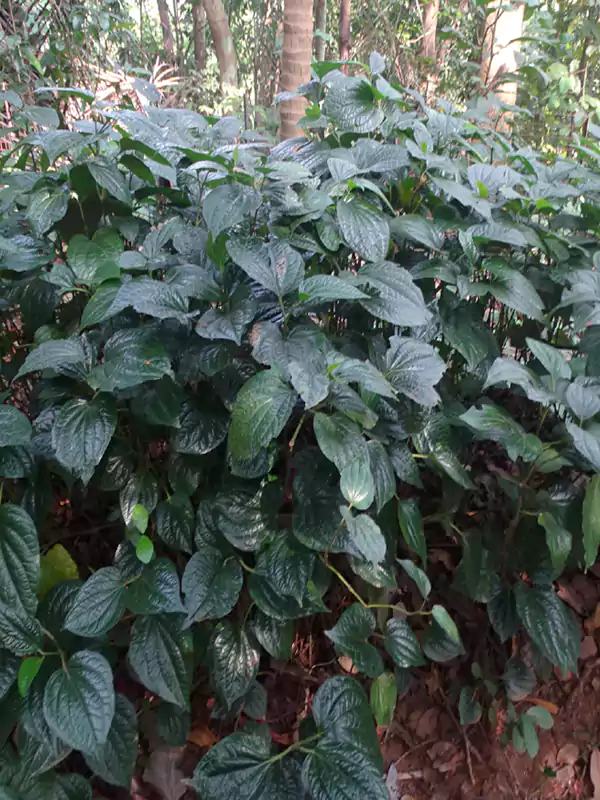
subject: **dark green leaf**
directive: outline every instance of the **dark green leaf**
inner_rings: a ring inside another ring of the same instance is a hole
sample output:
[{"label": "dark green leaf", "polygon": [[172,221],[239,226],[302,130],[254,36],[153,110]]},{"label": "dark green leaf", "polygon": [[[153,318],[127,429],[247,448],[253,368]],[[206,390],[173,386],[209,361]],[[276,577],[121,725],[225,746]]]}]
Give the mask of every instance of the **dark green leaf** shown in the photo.
[{"label": "dark green leaf", "polygon": [[160,538],[168,545],[174,549],[188,553],[192,552],[194,521],[194,510],[189,498],[182,495],[175,494],[166,502],[159,502],[156,511],[156,530]]},{"label": "dark green leaf", "polygon": [[461,690],[458,706],[460,723],[465,726],[475,724],[480,720],[482,713],[482,706],[475,698],[475,690],[471,687],[464,686]]},{"label": "dark green leaf", "polygon": [[285,243],[276,240],[266,245],[257,240],[230,239],[226,246],[229,254],[236,264],[244,270],[248,276],[278,296],[282,297],[297,289],[304,276],[304,261],[298,252]]},{"label": "dark green leaf", "polygon": [[44,716],[52,731],[69,746],[87,753],[92,752],[105,743],[112,723],[115,710],[115,697],[112,670],[104,657],[96,652],[82,650],[71,657],[65,670],[59,669],[50,677],[44,692]]},{"label": "dark green leaf", "polygon": [[10,405],[2,404],[0,407],[0,448],[27,446],[31,438],[31,425],[27,417],[15,407]]},{"label": "dark green leaf", "polygon": [[502,678],[506,688],[506,692],[509,699],[516,702],[523,700],[530,695],[536,683],[535,672],[518,656],[514,656],[507,661]]},{"label": "dark green leaf", "polygon": [[520,583],[515,589],[515,593],[518,613],[529,635],[542,654],[565,673],[569,671],[576,672],[579,655],[579,627],[572,613],[558,597],[553,589],[530,589]]},{"label": "dark green leaf", "polygon": [[396,706],[397,696],[397,692],[396,679],[393,673],[385,672],[371,683],[370,698],[370,705],[378,725],[383,726],[389,726],[392,722]]},{"label": "dark green leaf", "polygon": [[427,543],[425,537],[422,519],[417,500],[411,499],[398,501],[397,508],[398,519],[403,536],[408,547],[418,554],[425,567],[427,560]]},{"label": "dark green leaf", "polygon": [[582,523],[585,564],[587,569],[595,563],[600,542],[600,475],[594,475],[588,484],[583,505],[583,516]]},{"label": "dark green leaf", "polygon": [[421,405],[428,406],[435,406],[439,401],[439,396],[434,388],[439,382],[446,369],[446,365],[432,346],[423,342],[400,336],[391,336],[390,341],[390,348],[386,355],[386,378],[395,389]]},{"label": "dark green leaf", "polygon": [[85,760],[90,770],[108,783],[129,788],[137,756],[138,743],[137,720],[135,709],[132,705],[123,695],[117,693],[113,720],[105,742],[90,752],[84,754]]},{"label": "dark green leaf", "polygon": [[127,205],[131,205],[131,197],[123,174],[116,165],[100,157],[87,162],[87,166],[92,176],[98,185],[106,190],[118,200]]},{"label": "dark green leaf", "polygon": [[28,373],[49,369],[57,369],[66,365],[84,366],[86,359],[86,354],[80,339],[60,339],[44,342],[30,352],[16,375],[16,379]]},{"label": "dark green leaf", "polygon": [[405,620],[398,617],[389,620],[386,626],[385,647],[397,666],[404,668],[421,666],[425,663],[419,643],[409,624]]},{"label": "dark green leaf", "polygon": [[278,660],[285,661],[289,660],[292,655],[292,647],[294,639],[294,624],[291,620],[282,622],[274,619],[268,616],[259,610],[252,619],[251,628],[255,637],[264,649],[274,658]]},{"label": "dark green leaf", "polygon": [[65,468],[81,478],[84,483],[88,483],[96,467],[100,462],[115,432],[117,420],[116,408],[113,398],[106,395],[100,395],[90,400],[78,399],[72,400],[63,406],[58,415],[52,430],[52,443],[56,453],[56,458]]},{"label": "dark green leaf", "polygon": [[386,217],[373,205],[357,197],[352,197],[351,199],[338,202],[337,209],[338,219],[343,237],[347,244],[361,256],[368,261],[379,261],[385,258],[389,247],[389,226]]},{"label": "dark green leaf", "polygon": [[125,592],[125,600],[127,608],[135,614],[154,614],[185,613],[180,595],[179,577],[176,568],[170,560],[165,558],[159,558],[146,566],[139,577],[128,585]]},{"label": "dark green leaf", "polygon": [[211,646],[212,654],[212,675],[219,694],[227,706],[231,707],[234,702],[245,694],[258,671],[259,661],[259,651],[249,638],[244,628],[238,628],[228,621],[223,621],[216,627]]},{"label": "dark green leaf", "polygon": [[34,192],[30,197],[26,215],[36,236],[40,236],[48,231],[57,222],[63,218],[67,210],[69,198],[68,192],[63,189],[56,189],[47,187],[43,187]]},{"label": "dark green leaf", "polygon": [[185,598],[185,607],[189,620],[218,619],[227,616],[236,604],[243,584],[243,573],[240,565],[234,556],[224,557],[222,552],[216,548],[205,546],[201,551],[194,554],[187,564],[182,579],[182,588]]},{"label": "dark green leaf", "polygon": [[426,600],[431,591],[431,583],[425,572],[418,567],[411,561],[398,559],[398,562],[403,568],[408,575],[416,584],[424,600]]},{"label": "dark green leaf", "polygon": [[189,708],[189,689],[190,677],[185,655],[188,649],[189,634],[180,632],[177,622],[172,616],[147,615],[136,619],[132,629],[129,656],[130,664],[141,681],[150,691],[154,692],[167,701],[185,709]]},{"label": "dark green leaf", "polygon": [[79,591],[64,624],[68,630],[80,636],[91,637],[97,637],[107,632],[119,621],[125,610],[126,591],[121,573],[116,567],[104,567],[95,572],[86,582]]},{"label": "dark green leaf", "polygon": [[350,505],[350,506],[360,510],[364,510],[370,507],[375,497],[375,485],[370,467],[370,462],[361,459],[357,459],[347,464],[341,472],[340,485],[342,493]]},{"label": "dark green leaf", "polygon": [[343,612],[334,628],[326,631],[327,637],[334,643],[337,653],[341,655],[348,655],[357,669],[371,677],[377,677],[383,670],[383,664],[380,654],[368,640],[375,630],[375,618],[372,612],[359,604],[355,603]]},{"label": "dark green leaf", "polygon": [[32,682],[33,682],[41,667],[43,662],[43,657],[31,656],[31,657],[24,659],[19,667],[17,681],[19,692],[22,697],[26,695]]},{"label": "dark green leaf", "polygon": [[34,522],[24,509],[8,502],[0,506],[0,602],[12,607],[17,611],[22,609],[29,613],[34,613],[37,605],[36,593],[40,572],[38,539]]},{"label": "dark green leaf", "polygon": [[[549,512],[544,512],[538,515],[538,522],[545,529],[546,535],[546,542],[550,555],[552,565],[556,575],[561,575],[572,548],[572,534]],[[584,529],[584,540],[585,538],[585,527]]]}]

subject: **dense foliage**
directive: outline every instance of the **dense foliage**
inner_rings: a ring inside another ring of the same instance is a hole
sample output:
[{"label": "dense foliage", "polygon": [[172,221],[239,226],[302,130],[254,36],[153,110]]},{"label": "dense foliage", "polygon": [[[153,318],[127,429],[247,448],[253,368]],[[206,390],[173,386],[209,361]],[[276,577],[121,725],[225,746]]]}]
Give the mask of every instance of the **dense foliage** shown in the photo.
[{"label": "dense foliage", "polygon": [[[268,706],[262,670],[295,657],[298,632],[308,617],[331,667],[286,750],[277,747],[265,723],[250,721],[215,745],[201,761],[191,781],[202,798],[386,798],[374,720],[387,725],[412,669],[430,662],[465,662],[464,683],[454,696],[463,725],[505,708],[508,734],[516,748],[536,752],[536,727],[550,724],[542,708],[520,714],[513,703],[527,695],[549,666],[577,670],[579,627],[552,585],[566,567],[594,564],[600,538],[600,284],[597,271],[600,180],[596,139],[580,140],[576,162],[519,148],[463,113],[435,111],[382,76],[384,61],[374,53],[370,78],[346,76],[325,63],[305,90],[312,138],[269,147],[230,117],[211,124],[194,111],[148,108],[146,114],[89,100],[87,118],[65,130],[51,104],[16,107],[15,119],[25,135],[5,159],[0,198],[0,311],[3,319],[0,422],[0,683],[1,779],[7,798],[90,798],[89,775],[127,787],[146,736],[137,721],[153,718],[158,737],[169,744],[188,737],[191,699],[213,695],[217,720],[264,720]],[[83,551],[61,532],[61,509],[67,504],[77,532],[91,523]],[[455,612],[472,602],[472,619]],[[496,645],[480,651],[489,634]]]}]

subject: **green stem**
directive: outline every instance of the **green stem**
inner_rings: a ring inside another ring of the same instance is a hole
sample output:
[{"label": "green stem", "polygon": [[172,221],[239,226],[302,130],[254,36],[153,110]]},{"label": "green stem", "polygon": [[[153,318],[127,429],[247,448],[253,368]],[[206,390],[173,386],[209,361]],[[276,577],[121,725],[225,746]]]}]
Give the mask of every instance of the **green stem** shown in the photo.
[{"label": "green stem", "polygon": [[238,557],[239,562],[243,569],[248,572],[251,573],[256,573],[256,570],[245,563],[245,561],[240,557]]},{"label": "green stem", "polygon": [[295,743],[271,758],[265,763],[270,764],[275,763],[283,758],[290,753],[296,750],[301,750],[306,753],[302,746],[311,742],[317,740],[323,736],[325,732],[320,732],[308,738]]},{"label": "green stem", "polygon": [[302,426],[306,418],[306,413],[303,413],[298,423],[290,440],[289,444],[289,448],[291,451],[295,447],[296,441]]}]

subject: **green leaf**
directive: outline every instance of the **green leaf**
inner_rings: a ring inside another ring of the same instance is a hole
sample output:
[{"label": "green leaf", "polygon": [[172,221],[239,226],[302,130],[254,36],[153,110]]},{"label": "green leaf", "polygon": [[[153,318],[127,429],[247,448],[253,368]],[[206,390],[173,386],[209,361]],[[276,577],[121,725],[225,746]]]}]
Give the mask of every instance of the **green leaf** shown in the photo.
[{"label": "green leaf", "polygon": [[180,633],[177,623],[172,616],[149,615],[140,617],[134,623],[131,634],[131,642],[129,650],[129,661],[136,674],[149,691],[154,692],[167,701],[185,709],[189,709],[189,694],[190,676],[184,655],[187,650],[187,640],[188,634]]},{"label": "green leaf", "polygon": [[226,559],[220,550],[208,546],[193,555],[186,565],[182,580],[185,607],[189,620],[219,619],[228,615],[238,600],[243,584],[243,574],[241,566],[233,555]]},{"label": "green leaf", "polygon": [[517,633],[520,626],[520,622],[516,607],[516,601],[514,593],[511,588],[499,586],[487,604],[488,615],[492,626],[502,642],[505,642]]},{"label": "green leaf", "polygon": [[46,685],[43,704],[45,719],[54,734],[71,747],[89,753],[105,743],[112,723],[115,710],[115,697],[112,670],[104,657],[96,652],[81,650],[71,657],[65,669],[59,669],[53,673]]},{"label": "green leaf", "polygon": [[[513,728],[513,745],[518,752],[523,752],[526,750],[530,758],[534,759],[537,755],[539,751],[539,740],[532,720],[526,714],[519,717],[518,727]],[[520,742],[518,738],[515,741],[515,734],[518,730],[520,734]]]},{"label": "green leaf", "polygon": [[273,752],[270,731],[266,726],[261,726],[259,730],[250,732],[240,731],[224,738],[213,747],[199,763],[192,778],[192,784],[200,796],[217,800],[226,800],[233,797],[242,797],[246,800],[280,800],[296,798],[302,795],[303,790],[300,778],[300,768],[298,762],[292,758],[277,758]]},{"label": "green leaf", "polygon": [[157,710],[155,718],[156,732],[160,740],[171,747],[183,747],[187,742],[191,727],[191,718],[190,713],[166,702],[161,702]]},{"label": "green leaf", "polygon": [[80,339],[59,339],[47,341],[41,344],[35,349],[31,351],[15,377],[15,380],[28,373],[51,369],[55,370],[67,365],[84,366],[86,359],[86,354]]},{"label": "green leaf", "polygon": [[134,614],[162,614],[185,613],[180,594],[179,576],[175,567],[169,559],[163,558],[158,558],[144,568],[140,576],[126,587],[125,599],[127,608]]},{"label": "green leaf", "polygon": [[289,660],[292,655],[292,647],[295,633],[293,621],[279,621],[268,616],[259,610],[252,619],[251,628],[255,637],[263,648],[274,658],[278,660],[285,661]]},{"label": "green leaf", "polygon": [[593,466],[595,470],[600,471],[600,437],[596,436],[594,432],[588,431],[572,423],[567,421],[566,426],[568,432],[572,438],[576,450]]},{"label": "green leaf", "polygon": [[518,312],[534,319],[541,320],[543,316],[544,305],[542,300],[531,282],[517,270],[511,268],[503,261],[499,259],[491,259],[485,262],[485,267],[495,279],[489,284],[477,284],[488,289],[497,300]]},{"label": "green leaf", "polygon": [[339,655],[348,655],[357,669],[371,677],[377,677],[383,670],[383,663],[380,655],[374,646],[367,641],[374,632],[376,623],[373,613],[359,604],[355,603],[343,612],[334,628],[325,631],[327,637],[334,643],[336,651]]},{"label": "green leaf", "polygon": [[298,288],[299,295],[305,304],[310,305],[315,305],[344,300],[355,300],[368,299],[368,295],[363,292],[353,284],[351,282],[332,275],[316,275],[303,280]]},{"label": "green leaf", "polygon": [[381,443],[376,441],[371,441],[367,443],[370,469],[375,486],[375,500],[377,513],[380,513],[384,506],[393,498],[396,488],[396,483],[392,463],[385,449]]},{"label": "green leaf", "polygon": [[229,434],[229,448],[234,458],[242,459],[251,457],[268,445],[271,440],[279,435],[288,421],[297,400],[297,394],[284,381],[271,371],[264,371],[250,379],[239,392],[233,409]]},{"label": "green leaf", "polygon": [[33,614],[37,606],[36,592],[39,576],[39,547],[36,529],[32,519],[25,510],[8,502],[0,506],[0,603],[13,607],[17,613],[21,610]]},{"label": "green leaf", "polygon": [[415,327],[427,324],[432,318],[431,312],[427,309],[422,292],[414,282],[409,272],[396,264],[386,261],[362,266],[354,280],[368,293],[369,299],[360,300],[361,305],[374,316],[395,325]]},{"label": "green leaf", "polygon": [[360,459],[356,459],[345,466],[341,473],[340,486],[342,493],[350,505],[350,506],[360,510],[364,510],[370,507],[375,497],[375,486],[369,463]]},{"label": "green leaf", "polygon": [[16,655],[23,656],[35,653],[42,649],[43,639],[43,632],[41,626],[35,618],[26,614],[20,607],[12,607],[0,602],[0,646]]},{"label": "green leaf", "polygon": [[236,700],[245,695],[252,682],[257,675],[260,657],[259,651],[244,629],[234,626],[228,619],[216,626],[211,645],[212,657],[212,676],[220,696],[229,709]]},{"label": "green leaf", "polygon": [[[232,490],[218,495],[213,507],[213,520],[216,530],[226,538],[235,548],[248,552],[252,552],[259,549],[267,536],[272,533],[272,526],[267,511],[265,499],[268,489],[264,487],[257,492],[252,491]],[[195,534],[198,535],[198,527]]]},{"label": "green leaf", "polygon": [[132,410],[134,414],[152,425],[180,428],[180,415],[182,411],[183,392],[180,386],[169,377],[165,377],[145,387],[137,394],[132,403]]},{"label": "green leaf", "polygon": [[20,658],[7,650],[0,649],[0,701],[4,700],[17,679],[23,663]]},{"label": "green leaf", "polygon": [[154,556],[154,546],[152,540],[145,535],[142,535],[136,543],[135,548],[137,558],[144,564],[149,564]]},{"label": "green leaf", "polygon": [[88,381],[93,388],[98,388],[102,391],[113,392],[117,389],[127,389],[149,381],[159,380],[166,375],[172,375],[170,361],[162,344],[156,341],[155,335],[149,330],[134,328],[118,330],[104,345],[104,362],[94,369]]},{"label": "green leaf", "polygon": [[120,502],[121,512],[126,525],[131,523],[133,511],[136,506],[140,505],[146,509],[148,513],[152,512],[156,506],[158,489],[156,481],[153,475],[147,472],[135,473],[121,489],[119,498]]},{"label": "green leaf", "polygon": [[388,620],[386,627],[385,642],[385,647],[397,666],[403,668],[423,666],[425,663],[419,643],[415,635],[407,621],[398,617]]},{"label": "green leaf", "polygon": [[333,797],[340,796],[353,800],[367,797],[371,800],[389,800],[389,793],[384,783],[379,766],[373,763],[370,755],[352,741],[341,743],[325,739],[318,742],[317,747],[306,757],[302,772],[304,785],[314,800],[328,800]]},{"label": "green leaf", "polygon": [[436,405],[440,399],[434,387],[441,379],[446,369],[446,365],[432,346],[417,340],[399,336],[391,336],[390,341],[390,348],[386,354],[386,378],[395,389],[421,405],[429,407]]},{"label": "green leaf", "polygon": [[116,567],[104,567],[95,572],[85,583],[79,591],[64,624],[68,630],[80,636],[95,637],[105,634],[118,622],[125,610],[126,591],[121,573]]},{"label": "green leaf", "polygon": [[320,449],[326,457],[334,463],[340,472],[355,460],[366,460],[368,456],[366,442],[356,425],[341,414],[336,414],[329,416],[319,412],[315,414],[313,423],[315,436]]},{"label": "green leaf", "polygon": [[458,642],[447,633],[443,627],[434,620],[431,625],[424,630],[421,639],[421,645],[426,656],[433,661],[443,663],[454,659],[465,654],[465,650],[460,639]]},{"label": "green leaf", "polygon": [[82,479],[83,483],[88,483],[107,449],[116,428],[117,419],[116,406],[113,398],[106,395],[99,395],[90,401],[79,398],[70,401],[61,408],[52,430],[52,443],[56,453],[56,458],[62,466]]},{"label": "green leaf", "polygon": [[549,711],[541,706],[533,706],[526,711],[525,713],[528,719],[543,730],[550,730],[553,726],[553,718]]},{"label": "green leaf", "polygon": [[387,726],[391,725],[396,707],[397,697],[397,692],[396,679],[394,674],[389,672],[385,672],[375,679],[371,685],[370,696],[370,703],[372,711],[378,725],[383,726]]},{"label": "green leaf", "polygon": [[111,311],[115,299],[120,289],[120,283],[114,281],[100,286],[91,297],[83,311],[80,324],[82,330],[91,326],[100,324],[108,319],[112,316]]},{"label": "green leaf", "polygon": [[252,190],[238,183],[220,185],[213,189],[203,199],[203,214],[209,231],[215,239],[223,231],[231,228],[243,221],[246,216],[255,213],[260,204],[260,195]]},{"label": "green leaf", "polygon": [[90,286],[99,284],[107,280],[120,278],[121,272],[119,259],[123,251],[123,242],[116,230],[104,228],[97,231],[91,240],[81,234],[77,234],[70,240],[67,252],[67,259],[78,283]]},{"label": "green leaf", "polygon": [[40,575],[37,593],[40,600],[44,598],[47,593],[57,585],[63,581],[70,580],[77,580],[79,577],[78,567],[66,549],[60,544],[55,544],[49,551],[40,557]]},{"label": "green leaf", "polygon": [[251,279],[256,281],[279,297],[283,297],[298,288],[304,276],[304,262],[300,254],[284,242],[276,240],[267,244],[263,244],[257,239],[236,239],[228,240],[227,251],[233,260]]},{"label": "green leaf", "polygon": [[9,447],[26,446],[30,443],[32,429],[31,424],[26,416],[16,408],[10,405],[2,404],[0,407],[0,447]]},{"label": "green leaf", "polygon": [[511,460],[515,460],[520,457],[527,462],[535,461],[542,452],[543,448],[541,441],[533,434],[526,434],[522,427],[502,408],[491,403],[483,405],[479,410],[474,405],[459,418],[483,438],[498,442],[505,447]]},{"label": "green leaf", "polygon": [[111,163],[100,157],[87,162],[87,166],[96,183],[119,201],[127,205],[131,205],[131,197],[127,185],[125,177],[115,164]]},{"label": "green leaf", "polygon": [[461,642],[461,638],[457,627],[445,608],[440,605],[434,605],[432,609],[432,614],[434,619],[445,632],[448,636],[451,639],[459,645]]},{"label": "green leaf", "polygon": [[561,351],[543,342],[526,337],[526,341],[529,348],[535,357],[550,374],[553,378],[570,380],[572,376],[571,367]]},{"label": "green leaf", "polygon": [[431,591],[431,582],[423,570],[418,567],[411,561],[398,559],[398,562],[403,568],[408,575],[416,584],[424,600],[426,600]]},{"label": "green leaf", "polygon": [[432,222],[424,217],[414,214],[407,214],[394,218],[390,225],[392,236],[398,240],[408,239],[415,241],[434,251],[439,251],[443,248],[444,242],[444,236],[435,226]]},{"label": "green leaf", "polygon": [[527,588],[523,583],[515,587],[517,610],[527,632],[536,646],[549,661],[560,668],[564,674],[569,671],[576,672],[579,655],[579,627],[572,613],[558,597],[553,589]]},{"label": "green leaf", "polygon": [[348,77],[343,80],[337,81],[330,86],[321,112],[341,131],[357,133],[368,133],[375,130],[384,120],[384,112],[375,105],[373,89],[368,81],[363,77]]},{"label": "green leaf", "polygon": [[483,710],[481,705],[475,698],[475,688],[465,686],[461,690],[458,704],[460,724],[465,726],[475,724],[480,720]]},{"label": "green leaf", "polygon": [[265,566],[265,575],[275,590],[282,595],[292,597],[301,603],[305,593],[307,585],[312,576],[314,564],[314,554],[300,545],[293,537],[281,532],[262,553],[256,568],[262,571],[263,561]]},{"label": "green leaf", "polygon": [[194,510],[189,498],[182,495],[175,494],[166,502],[159,503],[156,510],[156,530],[158,535],[169,547],[188,553],[192,553],[192,548],[194,524]]},{"label": "green leaf", "polygon": [[140,504],[136,504],[131,511],[131,517],[128,525],[142,535],[147,531],[149,519],[149,515],[148,512],[144,506]]},{"label": "green leaf", "polygon": [[538,515],[538,523],[545,529],[546,537],[546,542],[555,574],[559,575],[563,572],[564,567],[572,548],[572,534],[558,521],[554,515],[549,512],[543,512]]},{"label": "green leaf", "polygon": [[17,679],[17,683],[20,695],[23,697],[27,694],[28,690],[39,671],[45,658],[43,657],[31,656],[24,659],[19,668]]},{"label": "green leaf", "polygon": [[182,411],[179,428],[173,438],[173,445],[175,452],[190,455],[204,455],[216,449],[227,437],[229,426],[229,417],[225,414],[223,409],[216,406],[212,408],[202,408],[186,403]]},{"label": "green leaf", "polygon": [[36,236],[43,236],[53,225],[64,217],[67,211],[69,198],[69,193],[62,188],[58,189],[44,187],[34,192],[30,197],[26,215],[27,219],[31,225],[33,231]]},{"label": "green leaf", "polygon": [[582,528],[583,532],[584,556],[585,567],[588,568],[594,564],[597,557],[600,540],[600,475],[594,475],[589,482],[587,486],[583,506]]},{"label": "green leaf", "polygon": [[91,771],[108,783],[129,789],[137,757],[138,741],[137,719],[135,709],[131,703],[122,694],[116,694],[114,716],[105,742],[93,750],[84,754],[85,761]]},{"label": "green leaf", "polygon": [[408,547],[418,554],[425,567],[427,560],[427,543],[425,537],[422,519],[417,501],[413,499],[398,501],[397,508],[398,519],[403,536]]},{"label": "green leaf", "polygon": [[337,209],[338,219],[343,238],[348,246],[366,260],[371,261],[379,261],[385,258],[389,247],[389,225],[386,217],[373,205],[357,197],[353,197],[349,200],[342,200],[338,202]]},{"label": "green leaf", "polygon": [[342,547],[344,551],[372,564],[380,564],[385,558],[387,547],[385,538],[380,528],[371,517],[364,513],[354,516],[351,510],[345,507],[341,507],[340,512],[346,526],[346,534],[343,539]]},{"label": "green leaf", "polygon": [[598,387],[592,384],[588,386],[583,383],[586,379],[576,379],[576,381],[570,383],[566,390],[565,398],[569,406],[577,418],[583,422],[595,416],[600,410],[600,395],[598,391]]},{"label": "green leaf", "polygon": [[522,658],[518,656],[512,656],[506,663],[502,679],[505,685],[507,695],[514,703],[523,700],[530,695],[535,686],[536,682],[535,674]]}]

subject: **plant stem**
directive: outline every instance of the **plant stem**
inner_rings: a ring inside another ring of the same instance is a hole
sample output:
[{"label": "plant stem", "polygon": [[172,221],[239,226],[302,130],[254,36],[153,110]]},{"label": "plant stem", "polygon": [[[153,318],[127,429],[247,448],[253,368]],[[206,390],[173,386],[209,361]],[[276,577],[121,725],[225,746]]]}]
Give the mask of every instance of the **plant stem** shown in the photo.
[{"label": "plant stem", "polygon": [[295,743],[291,745],[276,755],[269,759],[267,763],[270,764],[274,763],[282,759],[290,753],[296,750],[304,750],[302,746],[311,742],[317,740],[323,736],[324,732],[320,732],[308,738]]}]

